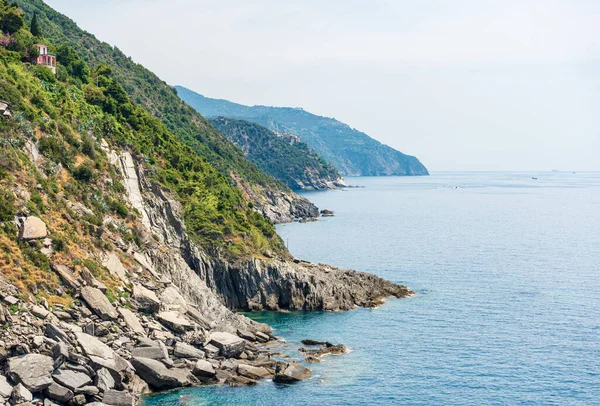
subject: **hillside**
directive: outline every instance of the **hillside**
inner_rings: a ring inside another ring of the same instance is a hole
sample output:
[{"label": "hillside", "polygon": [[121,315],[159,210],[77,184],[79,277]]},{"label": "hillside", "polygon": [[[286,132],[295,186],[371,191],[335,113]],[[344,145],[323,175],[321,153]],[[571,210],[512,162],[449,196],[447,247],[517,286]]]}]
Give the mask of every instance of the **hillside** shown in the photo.
[{"label": "hillside", "polygon": [[318,214],[317,208],[304,198],[296,195],[280,182],[260,171],[254,164],[247,160],[240,150],[210,125],[207,120],[186,104],[176,95],[176,91],[146,68],[134,62],[117,48],[96,39],[93,35],[82,30],[70,19],[49,7],[41,0],[18,0],[14,2],[25,11],[26,20],[30,21],[35,13],[46,38],[57,46],[64,44],[72,47],[85,63],[92,68],[102,65],[110,67],[113,77],[123,88],[131,99],[137,104],[142,106],[155,117],[159,118],[168,129],[220,172],[252,202],[254,207],[274,222],[286,222],[298,217],[311,217]]},{"label": "hillside", "polygon": [[213,126],[241,149],[251,162],[255,163],[261,170],[284,183],[293,190],[313,190],[328,189],[345,186],[338,172],[320,157],[303,142],[298,142],[295,136],[279,135],[260,125],[246,121],[220,117],[209,120]]},{"label": "hillside", "polygon": [[[249,319],[236,311],[269,310],[347,310],[360,306],[377,306],[385,296],[403,297],[411,293],[408,289],[371,275],[292,259],[272,225],[230,181],[147,110],[133,102],[106,64],[91,68],[72,47],[54,44],[27,26],[20,8],[0,2],[0,240],[0,403],[12,405],[96,405],[120,406],[138,404],[143,394],[192,385],[254,385],[262,378],[285,381],[291,362],[270,360],[264,354],[265,345],[275,339],[270,328]],[[46,66],[30,63],[40,55],[39,43],[47,45],[52,63]],[[261,368],[262,375],[249,375],[249,367]],[[233,361],[247,364],[247,369],[236,367]]]},{"label": "hillside", "polygon": [[367,135],[332,118],[318,116],[298,108],[259,106],[246,106],[222,100],[208,98],[180,86],[176,86],[178,94],[184,101],[206,117],[226,117],[245,120],[257,123],[277,132],[294,134],[332,165],[344,176],[383,176],[392,175],[401,176],[428,175],[428,171],[416,157],[406,155],[371,138]]}]

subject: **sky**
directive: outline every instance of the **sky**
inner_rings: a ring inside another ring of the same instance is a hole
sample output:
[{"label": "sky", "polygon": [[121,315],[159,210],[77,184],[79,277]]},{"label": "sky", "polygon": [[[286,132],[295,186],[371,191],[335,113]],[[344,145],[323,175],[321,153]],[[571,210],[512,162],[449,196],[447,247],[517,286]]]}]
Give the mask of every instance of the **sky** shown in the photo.
[{"label": "sky", "polygon": [[49,5],[72,18],[84,29],[118,48],[172,85],[180,84],[208,97],[225,99],[242,104],[301,107],[313,113],[335,118],[405,153],[417,156],[431,171],[456,170],[600,170],[600,0],[251,0],[46,0]]}]

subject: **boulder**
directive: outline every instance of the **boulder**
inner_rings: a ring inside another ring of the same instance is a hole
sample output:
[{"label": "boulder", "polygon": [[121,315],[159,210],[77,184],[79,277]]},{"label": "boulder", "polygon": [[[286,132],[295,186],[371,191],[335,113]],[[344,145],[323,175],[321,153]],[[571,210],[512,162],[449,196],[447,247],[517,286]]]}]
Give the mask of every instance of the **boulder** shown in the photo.
[{"label": "boulder", "polygon": [[161,362],[156,360],[145,358],[140,358],[132,357],[131,362],[136,371],[139,376],[152,387],[159,390],[176,388],[190,385],[190,382],[187,371],[179,369],[169,369]]},{"label": "boulder", "polygon": [[67,402],[72,399],[74,395],[73,391],[67,388],[56,383],[52,383],[51,385],[44,390],[44,395],[49,398],[56,401],[61,402]]},{"label": "boulder", "polygon": [[133,287],[133,298],[137,304],[139,310],[150,313],[157,313],[160,309],[161,303],[155,293],[141,285],[135,284]]},{"label": "boulder", "polygon": [[256,336],[252,333],[248,331],[238,329],[237,331],[237,335],[242,338],[249,341],[256,341]]},{"label": "boulder", "polygon": [[29,216],[23,220],[19,229],[19,234],[18,238],[22,240],[26,240],[39,239],[46,238],[47,234],[46,224],[39,218],[34,216]]},{"label": "boulder", "polygon": [[268,342],[270,339],[270,337],[266,334],[259,331],[258,330],[255,334],[256,337],[258,341],[263,342]]},{"label": "boulder", "polygon": [[125,391],[120,391],[112,389],[104,392],[102,400],[103,403],[108,405],[115,406],[132,406],[135,402],[135,400],[131,394]]},{"label": "boulder", "polygon": [[184,317],[177,312],[171,311],[165,311],[157,314],[158,320],[169,329],[175,332],[179,333],[183,333],[194,328],[194,324]]},{"label": "boulder", "polygon": [[198,349],[192,345],[181,342],[177,342],[174,348],[173,355],[178,358],[202,359],[205,358],[205,354],[203,350]]},{"label": "boulder", "polygon": [[81,285],[70,269],[66,266],[58,264],[53,264],[52,268],[55,272],[59,274],[60,277],[66,285],[70,288],[74,290],[78,289]]},{"label": "boulder", "polygon": [[81,289],[81,296],[93,311],[104,320],[114,320],[118,318],[118,314],[114,307],[107,298],[101,290],[88,286]]},{"label": "boulder", "polygon": [[218,356],[219,354],[219,348],[209,343],[209,344],[204,346],[204,351],[206,355],[207,358],[214,358]]},{"label": "boulder", "polygon": [[112,376],[116,381],[120,381],[124,376],[133,376],[133,369],[130,363],[116,353],[109,347],[96,338],[85,333],[75,333],[78,341],[84,352],[89,358],[96,369],[102,368],[103,367],[109,370]]},{"label": "boulder", "polygon": [[10,358],[8,361],[8,372],[12,380],[18,383],[22,383],[26,388],[32,392],[39,392],[43,390],[53,383],[51,375],[54,368],[52,358],[48,356],[39,354],[28,354],[17,357]]},{"label": "boulder", "polygon": [[168,286],[159,296],[160,301],[164,303],[164,304],[178,306],[184,311],[187,309],[187,302],[180,293],[176,287],[172,286]]},{"label": "boulder", "polygon": [[115,252],[111,252],[105,256],[104,261],[103,259],[102,265],[108,269],[111,274],[117,276],[123,281],[128,282],[127,276],[126,275],[126,271],[121,261]]},{"label": "boulder", "polygon": [[144,336],[146,336],[146,333],[137,316],[137,315],[128,309],[119,307],[118,311],[128,328],[137,334]]},{"label": "boulder", "polygon": [[305,380],[311,377],[312,375],[311,371],[296,362],[290,363],[276,363],[276,371],[273,380],[274,382],[287,384]]},{"label": "boulder", "polygon": [[88,386],[84,386],[76,389],[75,392],[77,394],[82,394],[86,396],[87,397],[95,396],[99,394],[100,390],[98,387],[89,385]]},{"label": "boulder", "polygon": [[53,324],[49,323],[46,326],[45,332],[46,336],[52,339],[57,341],[61,341],[68,344],[71,343],[71,340],[65,332],[59,327]]},{"label": "boulder", "polygon": [[105,368],[100,368],[96,373],[95,381],[95,385],[104,392],[115,387],[115,381],[112,376],[110,372]]},{"label": "boulder", "polygon": [[104,293],[106,292],[107,288],[104,284],[96,279],[93,275],[89,269],[84,267],[85,268],[82,268],[80,272],[81,276],[86,283],[87,285],[91,286],[100,290]]},{"label": "boulder", "polygon": [[36,305],[33,305],[30,311],[33,315],[40,318],[44,319],[48,316],[49,312],[49,311],[44,308],[44,307]]},{"label": "boulder", "polygon": [[272,376],[270,372],[266,368],[262,367],[251,366],[251,365],[240,364],[237,368],[237,372],[241,375],[254,380],[263,379],[267,378]]},{"label": "boulder", "polygon": [[239,337],[230,333],[222,332],[214,332],[210,334],[210,344],[211,344],[218,348],[221,355],[227,358],[236,358],[245,350],[246,346],[246,341]]},{"label": "boulder", "polygon": [[72,390],[90,384],[92,381],[90,377],[86,374],[79,372],[71,370],[60,370],[53,374],[52,377],[57,383]]},{"label": "boulder", "polygon": [[31,402],[33,400],[33,396],[30,390],[27,389],[23,384],[19,383],[13,389],[11,394],[11,398],[12,404],[17,405],[27,402]]},{"label": "boulder", "polygon": [[211,363],[205,360],[201,359],[196,362],[196,363],[193,369],[193,373],[195,376],[202,377],[214,377],[216,373]]},{"label": "boulder", "polygon": [[187,308],[186,315],[195,322],[202,328],[206,330],[210,330],[214,328],[214,324],[207,320],[201,313],[197,308],[190,304],[188,304]]},{"label": "boulder", "polygon": [[147,346],[137,347],[132,349],[131,354],[134,357],[154,359],[155,360],[170,359],[166,348],[164,345],[160,345],[159,342],[154,342],[152,346]]},{"label": "boulder", "polygon": [[6,377],[2,375],[0,375],[0,398],[3,399],[9,399],[12,393],[13,387],[8,381]]}]

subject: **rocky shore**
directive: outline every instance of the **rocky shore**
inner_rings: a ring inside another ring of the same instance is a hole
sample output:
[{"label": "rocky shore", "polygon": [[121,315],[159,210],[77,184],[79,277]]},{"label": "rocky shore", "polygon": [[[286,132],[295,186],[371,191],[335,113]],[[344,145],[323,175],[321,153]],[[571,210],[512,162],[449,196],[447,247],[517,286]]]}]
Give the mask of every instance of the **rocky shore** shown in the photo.
[{"label": "rocky shore", "polygon": [[[311,377],[310,371],[297,362],[271,360],[269,349],[276,341],[269,326],[255,322],[235,312],[239,310],[344,310],[377,306],[384,297],[403,297],[412,294],[407,288],[366,273],[342,270],[326,265],[277,257],[265,252],[263,257],[232,260],[204,250],[192,242],[186,233],[181,206],[164,190],[146,179],[144,163],[135,161],[128,152],[111,150],[104,142],[102,147],[121,174],[129,203],[138,213],[137,224],[139,244],[124,241],[117,232],[118,224],[108,215],[94,232],[105,244],[107,250],[91,249],[85,253],[92,262],[67,260],[65,254],[57,253],[51,230],[57,225],[35,216],[21,215],[15,219],[16,240],[45,256],[62,283],[53,294],[68,299],[68,305],[50,304],[34,292],[22,291],[5,277],[0,278],[0,404],[73,405],[109,405],[122,406],[136,404],[144,394],[180,387],[205,384],[252,385],[265,378],[288,384]],[[90,210],[82,204],[64,199],[63,206],[70,209],[59,221],[76,222]],[[307,360],[312,362],[325,353],[339,352],[344,348],[325,346],[320,349],[304,350]],[[33,162],[43,159],[31,144],[28,152]],[[102,281],[96,275],[108,272],[109,278]],[[102,270],[91,268],[92,264],[102,264]]]}]

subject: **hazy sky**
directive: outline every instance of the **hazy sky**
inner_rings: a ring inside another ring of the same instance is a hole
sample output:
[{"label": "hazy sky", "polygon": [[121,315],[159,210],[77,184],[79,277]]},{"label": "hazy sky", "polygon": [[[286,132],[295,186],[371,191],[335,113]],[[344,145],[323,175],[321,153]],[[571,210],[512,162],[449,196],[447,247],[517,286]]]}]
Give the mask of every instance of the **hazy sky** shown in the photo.
[{"label": "hazy sky", "polygon": [[180,84],[209,97],[227,99],[238,103],[301,107],[313,113],[336,118],[405,153],[418,156],[430,170],[600,170],[600,1],[592,0],[268,0],[47,0],[49,4],[104,41],[113,44],[171,84]]}]

